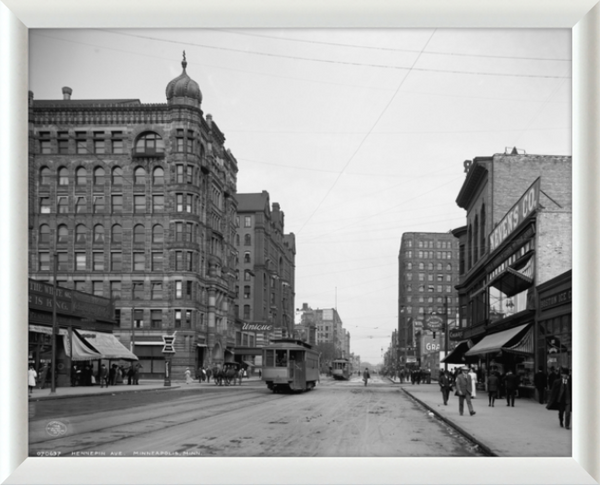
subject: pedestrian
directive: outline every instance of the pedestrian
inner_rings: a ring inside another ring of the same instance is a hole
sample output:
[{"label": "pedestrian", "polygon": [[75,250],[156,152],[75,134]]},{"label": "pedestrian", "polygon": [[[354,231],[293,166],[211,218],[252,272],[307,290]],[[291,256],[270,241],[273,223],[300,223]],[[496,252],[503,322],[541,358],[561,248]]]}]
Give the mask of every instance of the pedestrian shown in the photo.
[{"label": "pedestrian", "polygon": [[547,386],[547,377],[544,371],[543,372],[543,367],[540,366],[538,370],[534,376],[534,386],[538,394],[538,402],[543,405],[545,401],[545,390]]},{"label": "pedestrian", "polygon": [[370,378],[370,374],[368,368],[365,368],[364,372],[363,373],[363,377],[364,385],[367,386],[368,384],[368,379]]},{"label": "pedestrian", "polygon": [[114,364],[112,364],[109,371],[108,376],[107,386],[110,385],[112,385],[111,386],[116,384],[116,365]]},{"label": "pedestrian", "polygon": [[472,366],[469,371],[469,376],[471,377],[472,387],[471,394],[471,398],[474,399],[476,398],[476,389],[477,379],[477,375],[473,369]]},{"label": "pedestrian", "polygon": [[206,369],[206,373],[207,383],[210,383],[210,379],[212,375],[212,371],[209,366],[209,368]]},{"label": "pedestrian", "polygon": [[515,396],[519,385],[519,379],[517,375],[516,375],[509,369],[504,379],[504,386],[506,391],[506,395],[507,405],[508,406],[514,407]]},{"label": "pedestrian", "polygon": [[36,387],[36,383],[37,373],[34,368],[33,365],[29,365],[28,376],[28,380],[29,394],[32,394],[33,388]]},{"label": "pedestrian", "polygon": [[262,378],[262,372],[260,368],[258,371],[258,375],[259,379]]},{"label": "pedestrian", "polygon": [[48,363],[44,362],[42,368],[40,372],[39,387],[40,389],[44,389],[46,382],[49,368]]},{"label": "pedestrian", "polygon": [[187,367],[184,374],[185,374],[186,384],[188,384],[192,383],[191,371],[190,371],[189,367]]},{"label": "pedestrian", "polygon": [[100,369],[99,372],[99,379],[101,386],[99,387],[103,388],[104,386],[108,387],[108,370],[105,365],[106,364],[102,364]]},{"label": "pedestrian", "polygon": [[500,380],[498,374],[493,369],[488,378],[487,385],[489,404],[490,407],[494,407],[494,404],[497,397]]},{"label": "pedestrian", "polygon": [[550,372],[547,379],[547,387],[550,391],[552,389],[554,381],[560,377],[556,370],[554,366],[550,367]]},{"label": "pedestrian", "polygon": [[546,406],[548,410],[558,410],[560,427],[565,427],[566,429],[570,429],[571,417],[572,395],[572,384],[569,369],[567,368],[562,368],[560,377],[554,380],[550,393],[547,406]]},{"label": "pedestrian", "polygon": [[455,394],[459,397],[459,414],[462,416],[464,412],[464,404],[465,400],[466,400],[470,415],[472,416],[476,414],[473,408],[471,401],[471,395],[472,387],[471,378],[468,372],[469,370],[467,366],[464,366],[461,373],[457,377],[455,382],[456,388]]},{"label": "pedestrian", "polygon": [[133,379],[133,384],[135,385],[139,385],[139,375],[142,368],[142,365],[138,363],[137,362],[134,366]]},{"label": "pedestrian", "polygon": [[452,383],[450,375],[450,372],[446,372],[443,368],[442,370],[441,368],[438,382],[442,393],[443,401],[443,405],[447,405],[451,388],[452,388]]},{"label": "pedestrian", "polygon": [[128,385],[132,385],[134,377],[134,367],[133,363],[131,363],[127,370],[127,383]]}]

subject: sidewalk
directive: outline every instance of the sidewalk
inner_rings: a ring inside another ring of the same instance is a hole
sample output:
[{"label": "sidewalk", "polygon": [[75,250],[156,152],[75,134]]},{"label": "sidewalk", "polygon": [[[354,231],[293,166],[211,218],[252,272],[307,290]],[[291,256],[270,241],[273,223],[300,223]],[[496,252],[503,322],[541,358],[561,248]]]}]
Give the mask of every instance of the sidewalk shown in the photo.
[{"label": "sidewalk", "polygon": [[451,393],[447,406],[443,405],[442,395],[437,381],[427,384],[414,385],[395,381],[402,389],[444,420],[497,456],[508,457],[572,457],[572,432],[559,426],[558,411],[550,411],[537,402],[529,399],[515,399],[515,407],[506,407],[506,399],[497,399],[494,407],[489,407],[487,393],[479,390],[477,396],[472,402],[476,415],[470,416],[465,402],[465,414],[461,417],[458,412],[458,398]]}]

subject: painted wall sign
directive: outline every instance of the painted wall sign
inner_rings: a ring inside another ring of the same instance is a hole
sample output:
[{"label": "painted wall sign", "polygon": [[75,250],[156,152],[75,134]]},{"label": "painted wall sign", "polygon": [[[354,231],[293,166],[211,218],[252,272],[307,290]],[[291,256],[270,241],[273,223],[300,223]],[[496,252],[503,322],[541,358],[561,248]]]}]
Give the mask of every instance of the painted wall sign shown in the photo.
[{"label": "painted wall sign", "polygon": [[256,324],[248,323],[244,322],[242,325],[242,331],[256,331],[254,332],[272,331],[273,329],[273,325],[269,324]]},{"label": "painted wall sign", "polygon": [[537,209],[539,203],[540,187],[540,178],[538,178],[521,197],[518,202],[514,205],[502,219],[489,236],[490,244],[490,252],[494,251],[497,247],[513,233],[525,219]]}]

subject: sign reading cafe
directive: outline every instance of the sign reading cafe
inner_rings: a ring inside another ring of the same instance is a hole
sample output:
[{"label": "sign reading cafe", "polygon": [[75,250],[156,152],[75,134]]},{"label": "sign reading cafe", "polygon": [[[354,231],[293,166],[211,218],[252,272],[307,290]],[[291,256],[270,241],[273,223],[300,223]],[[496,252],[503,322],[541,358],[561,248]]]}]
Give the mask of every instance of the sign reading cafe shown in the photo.
[{"label": "sign reading cafe", "polygon": [[537,209],[539,201],[540,189],[540,178],[538,178],[521,197],[517,203],[512,207],[495,228],[490,235],[490,251],[494,251],[515,229],[519,227],[524,220]]}]

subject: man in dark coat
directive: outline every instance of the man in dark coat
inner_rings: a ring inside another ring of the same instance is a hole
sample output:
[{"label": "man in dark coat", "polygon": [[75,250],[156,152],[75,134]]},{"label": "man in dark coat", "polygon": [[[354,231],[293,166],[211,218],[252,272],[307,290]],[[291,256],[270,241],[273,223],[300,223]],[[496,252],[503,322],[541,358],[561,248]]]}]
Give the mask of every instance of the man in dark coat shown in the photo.
[{"label": "man in dark coat", "polygon": [[560,377],[556,370],[554,366],[553,365],[550,369],[550,373],[548,374],[547,381],[547,387],[548,389],[552,389],[552,388],[554,381]]},{"label": "man in dark coat", "polygon": [[444,405],[447,405],[451,388],[452,386],[452,381],[450,376],[450,372],[443,369],[440,369],[439,382],[440,389],[442,393]]},{"label": "man in dark coat", "polygon": [[540,404],[543,404],[545,399],[545,390],[547,386],[547,377],[542,367],[539,367],[538,372],[534,376],[534,385],[538,393],[538,399]]},{"label": "man in dark coat", "polygon": [[473,409],[471,401],[472,381],[470,376],[468,373],[468,367],[464,366],[461,373],[457,376],[455,382],[456,390],[456,394],[459,398],[459,414],[463,416],[464,408],[464,401],[466,400],[471,417],[477,413]]},{"label": "man in dark coat", "polygon": [[517,375],[513,374],[513,372],[509,369],[504,379],[504,384],[506,392],[507,406],[514,407],[515,396],[519,385],[519,379]]},{"label": "man in dark coat", "polygon": [[570,430],[572,398],[572,387],[570,374],[568,368],[563,368],[561,371],[561,377],[554,380],[547,405],[547,409],[552,410],[558,409],[560,426]]}]

